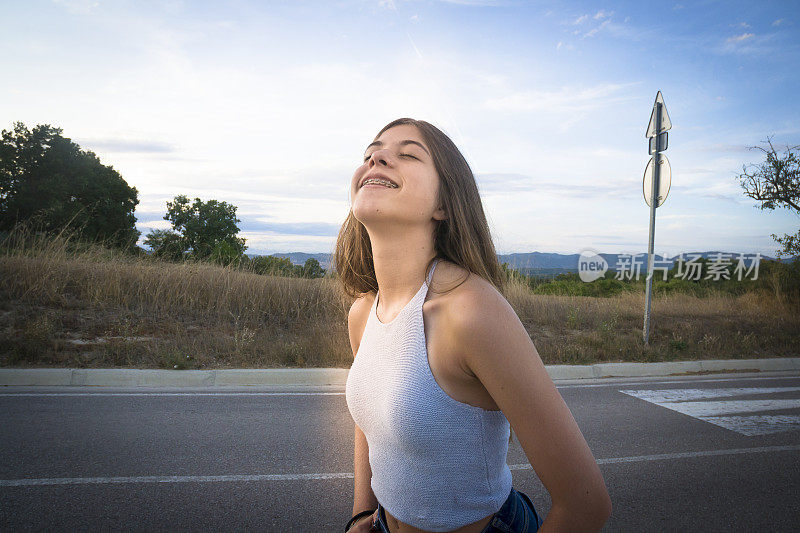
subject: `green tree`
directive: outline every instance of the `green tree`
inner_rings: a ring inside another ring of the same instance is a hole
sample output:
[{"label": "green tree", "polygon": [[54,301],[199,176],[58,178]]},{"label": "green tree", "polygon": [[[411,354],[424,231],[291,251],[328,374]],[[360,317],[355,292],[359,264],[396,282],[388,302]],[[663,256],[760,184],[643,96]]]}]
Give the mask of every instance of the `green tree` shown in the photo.
[{"label": "green tree", "polygon": [[[240,257],[246,249],[245,240],[236,236],[240,230],[237,225],[240,221],[236,216],[237,207],[224,201],[211,200],[204,202],[198,197],[191,203],[185,195],[178,195],[172,201],[167,203],[167,213],[164,218],[172,223],[174,232],[179,236],[183,251],[196,258],[215,260],[225,264],[229,264]],[[154,242],[158,243],[160,238],[174,239],[163,234],[155,236],[156,230],[147,236],[149,240],[153,234]]]},{"label": "green tree", "polygon": [[144,245],[150,248],[155,256],[175,261],[183,259],[187,251],[185,243],[180,234],[170,230],[162,229],[154,229],[149,233],[144,241]]},{"label": "green tree", "polygon": [[[745,195],[760,202],[759,208],[773,210],[777,207],[794,210],[796,214],[800,214],[800,160],[795,152],[800,146],[788,147],[781,155],[777,153],[769,137],[766,139],[769,149],[757,145],[750,149],[760,149],[766,156],[766,160],[760,164],[750,165],[743,165],[743,172],[737,176]],[[775,234],[771,235],[776,242],[783,247],[776,254],[790,257],[800,254],[800,231],[794,235],[785,234],[782,238]]]},{"label": "green tree", "polygon": [[[222,240],[217,242],[209,257],[210,260],[216,263],[227,266],[237,266],[243,255],[244,248],[239,246],[235,242],[228,240]],[[245,241],[241,238],[242,244]]]},{"label": "green tree", "polygon": [[292,276],[294,270],[294,266],[288,258],[273,256],[269,255],[267,256],[256,256],[242,262],[240,266],[258,274],[267,275]]},{"label": "green tree", "polygon": [[135,187],[130,187],[112,166],[103,165],[93,152],[81,150],[80,146],[61,135],[62,129],[40,124],[30,130],[21,122],[15,122],[13,131],[3,130],[0,145],[0,230],[8,230],[19,222],[32,222],[45,231],[60,230],[68,225],[77,230],[86,238],[122,247],[134,246],[140,234],[135,227],[134,211],[138,201],[138,192]]},{"label": "green tree", "polygon": [[302,268],[302,273],[303,277],[312,278],[324,277],[325,272],[322,268],[317,259],[313,258],[308,258],[305,262]]}]

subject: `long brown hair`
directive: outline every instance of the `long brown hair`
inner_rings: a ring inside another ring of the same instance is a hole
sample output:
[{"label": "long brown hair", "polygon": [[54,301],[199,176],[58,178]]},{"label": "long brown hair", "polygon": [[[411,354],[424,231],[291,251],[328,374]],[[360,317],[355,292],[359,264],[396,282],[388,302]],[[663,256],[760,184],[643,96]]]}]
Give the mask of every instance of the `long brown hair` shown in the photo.
[{"label": "long brown hair", "polygon": [[[425,121],[408,118],[399,118],[389,123],[379,131],[374,140],[391,127],[406,124],[415,126],[420,132],[431,153],[435,168],[440,179],[440,184],[437,194],[437,202],[445,211],[446,219],[437,221],[433,236],[436,257],[447,260],[489,281],[503,295],[505,287],[504,276],[497,257],[475,179],[469,164],[451,139],[437,127]],[[378,286],[375,274],[370,238],[363,224],[355,218],[351,209],[339,232],[333,255],[333,267],[337,273],[343,293],[351,300],[365,293],[377,291]]]},{"label": "long brown hair", "polygon": [[[426,121],[409,118],[399,118],[389,123],[380,130],[373,140],[377,140],[383,132],[394,126],[408,124],[415,126],[420,132],[431,153],[440,182],[437,194],[437,204],[442,206],[447,218],[438,221],[433,234],[436,255],[426,269],[427,274],[433,260],[443,258],[489,281],[504,297],[505,279],[497,257],[473,172],[466,160],[451,139],[439,129]],[[374,267],[370,238],[363,224],[354,217],[351,209],[339,232],[333,255],[333,267],[338,274],[342,292],[351,300],[378,288]],[[513,440],[513,428],[510,428],[509,443]]]}]

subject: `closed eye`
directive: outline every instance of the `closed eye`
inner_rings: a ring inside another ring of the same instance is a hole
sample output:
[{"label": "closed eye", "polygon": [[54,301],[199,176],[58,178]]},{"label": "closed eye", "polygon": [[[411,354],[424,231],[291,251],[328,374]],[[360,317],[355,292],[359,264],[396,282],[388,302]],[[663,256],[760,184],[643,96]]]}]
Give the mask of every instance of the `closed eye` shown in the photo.
[{"label": "closed eye", "polygon": [[[420,159],[414,156],[410,154],[399,154],[399,156],[404,156],[408,157],[418,160]],[[371,158],[371,155],[367,155],[369,156],[365,156],[363,161],[366,162]]]}]

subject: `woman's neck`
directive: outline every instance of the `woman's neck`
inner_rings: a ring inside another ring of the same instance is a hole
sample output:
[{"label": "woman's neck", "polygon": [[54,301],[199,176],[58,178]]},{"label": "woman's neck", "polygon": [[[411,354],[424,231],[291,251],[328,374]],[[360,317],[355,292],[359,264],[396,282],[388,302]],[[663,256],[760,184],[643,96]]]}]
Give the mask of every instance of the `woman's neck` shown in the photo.
[{"label": "woman's neck", "polygon": [[418,291],[427,274],[431,260],[437,256],[429,233],[426,240],[406,234],[400,239],[384,240],[371,238],[374,267],[380,294],[380,306],[385,310],[400,309]]}]

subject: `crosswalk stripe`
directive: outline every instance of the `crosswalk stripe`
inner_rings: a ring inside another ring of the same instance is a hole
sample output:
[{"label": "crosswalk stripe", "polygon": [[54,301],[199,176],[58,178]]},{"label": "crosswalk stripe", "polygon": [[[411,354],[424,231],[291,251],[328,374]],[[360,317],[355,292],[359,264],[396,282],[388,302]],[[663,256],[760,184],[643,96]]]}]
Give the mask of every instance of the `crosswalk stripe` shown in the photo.
[{"label": "crosswalk stripe", "polygon": [[[0,487],[67,485],[94,484],[145,483],[227,482],[256,481],[292,481],[338,479],[352,479],[355,475],[350,472],[336,472],[332,473],[263,474],[216,475],[202,476],[141,476],[107,477],[57,478],[29,478],[0,480]],[[698,451],[596,459],[598,465],[681,459],[688,458],[772,452],[800,451],[800,445],[780,445],[775,446]],[[510,470],[532,470],[532,466],[526,463],[508,465]]]},{"label": "crosswalk stripe", "polygon": [[[778,433],[800,429],[800,414],[762,414],[769,411],[800,409],[800,398],[746,399],[701,401],[713,398],[721,398],[788,393],[800,391],[800,387],[766,387],[762,388],[683,389],[633,390],[620,390],[620,392],[741,434],[748,436],[754,436]],[[760,413],[746,416],[745,413]]]},{"label": "crosswalk stripe", "polygon": [[800,429],[800,415],[752,415],[749,416],[707,417],[701,418],[705,421],[727,429],[730,429],[747,436],[752,436],[779,433]]},{"label": "crosswalk stripe", "polygon": [[800,391],[800,387],[751,387],[747,388],[681,389],[635,390],[621,390],[620,392],[633,395],[648,401],[661,402],[666,402],[685,401],[716,398],[727,397],[751,395],[784,393]]}]

